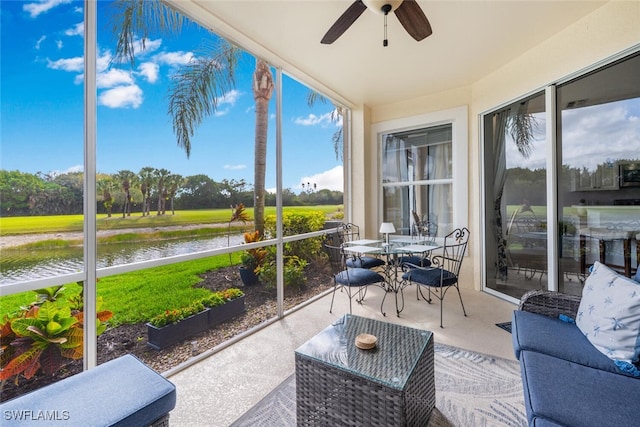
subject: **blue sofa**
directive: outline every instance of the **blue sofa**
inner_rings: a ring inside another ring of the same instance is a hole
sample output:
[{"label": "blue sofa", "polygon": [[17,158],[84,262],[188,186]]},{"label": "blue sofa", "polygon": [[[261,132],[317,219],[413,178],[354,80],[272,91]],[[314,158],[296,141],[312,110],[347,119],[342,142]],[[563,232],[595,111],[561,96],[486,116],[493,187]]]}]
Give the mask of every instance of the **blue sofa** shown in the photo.
[{"label": "blue sofa", "polygon": [[518,310],[514,311],[512,321],[512,337],[515,354],[520,363],[527,417],[530,426],[574,426],[578,427],[631,426],[640,425],[640,378],[624,372],[608,357],[596,348],[577,326],[568,319],[576,319],[581,297],[546,291],[531,291],[523,296]]}]

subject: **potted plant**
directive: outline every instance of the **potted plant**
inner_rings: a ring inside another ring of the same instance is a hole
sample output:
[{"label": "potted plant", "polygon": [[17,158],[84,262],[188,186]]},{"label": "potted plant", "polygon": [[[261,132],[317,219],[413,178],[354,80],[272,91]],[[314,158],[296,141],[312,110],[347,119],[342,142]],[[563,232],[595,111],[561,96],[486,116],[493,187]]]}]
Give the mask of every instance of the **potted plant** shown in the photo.
[{"label": "potted plant", "polygon": [[214,292],[209,296],[194,302],[186,307],[167,310],[154,317],[147,323],[148,345],[155,349],[160,350],[182,341],[190,336],[194,336],[245,311],[244,293],[235,287],[222,291]]},{"label": "potted plant", "polygon": [[[245,286],[250,286],[258,283],[258,278],[257,271],[263,264],[267,255],[267,250],[264,248],[256,248],[254,249],[248,249],[241,254],[241,265],[239,269],[240,276]],[[260,234],[258,230],[251,232],[245,232],[243,235],[245,244],[252,243],[260,240]]]},{"label": "potted plant", "polygon": [[239,268],[239,273],[242,281],[245,286],[250,286],[258,284],[258,277],[255,271],[257,267],[257,263],[255,258],[250,252],[246,251],[241,254],[241,265]]}]

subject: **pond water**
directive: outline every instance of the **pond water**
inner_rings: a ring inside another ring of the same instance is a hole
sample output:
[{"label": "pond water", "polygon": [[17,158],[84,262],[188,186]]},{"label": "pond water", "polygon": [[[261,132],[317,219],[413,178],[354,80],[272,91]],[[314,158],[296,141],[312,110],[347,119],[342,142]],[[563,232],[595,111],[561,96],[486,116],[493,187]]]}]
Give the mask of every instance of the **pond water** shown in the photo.
[{"label": "pond water", "polygon": [[[83,267],[83,248],[81,246],[66,249],[44,250],[19,250],[8,248],[2,250],[2,259],[0,263],[0,285],[70,273],[81,271]],[[192,238],[104,245],[98,246],[98,268],[107,267],[162,258],[225,247],[229,245],[238,245],[244,243],[242,234],[230,236],[228,241],[227,236],[211,238]]]}]

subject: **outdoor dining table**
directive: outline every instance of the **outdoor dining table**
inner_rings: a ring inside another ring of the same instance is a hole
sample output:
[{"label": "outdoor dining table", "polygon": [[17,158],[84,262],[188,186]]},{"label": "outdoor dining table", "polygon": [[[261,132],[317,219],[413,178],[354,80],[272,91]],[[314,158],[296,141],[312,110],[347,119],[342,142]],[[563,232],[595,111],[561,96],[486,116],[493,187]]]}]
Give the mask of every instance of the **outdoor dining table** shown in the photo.
[{"label": "outdoor dining table", "polygon": [[[384,269],[385,283],[385,293],[381,305],[381,313],[386,316],[384,309],[384,302],[388,293],[393,291],[395,298],[395,303],[396,311],[398,318],[404,307],[404,300],[403,289],[410,284],[398,277],[398,271],[402,266],[402,255],[414,255],[419,254],[422,258],[441,247],[437,243],[433,242],[430,244],[417,244],[419,243],[406,244],[398,243],[400,240],[394,240],[389,244],[384,244],[379,241],[371,241],[374,243],[368,244],[344,245],[343,250],[348,253],[359,255],[367,254],[371,255],[384,256],[386,261]],[[414,239],[409,242],[415,242],[418,240]]]}]

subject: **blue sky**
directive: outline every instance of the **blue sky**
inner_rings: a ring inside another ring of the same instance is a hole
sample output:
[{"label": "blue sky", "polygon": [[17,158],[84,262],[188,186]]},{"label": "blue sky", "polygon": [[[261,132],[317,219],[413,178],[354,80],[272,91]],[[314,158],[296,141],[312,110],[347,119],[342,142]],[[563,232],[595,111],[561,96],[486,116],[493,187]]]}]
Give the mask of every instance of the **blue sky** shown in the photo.
[{"label": "blue sky", "polygon": [[[115,49],[115,38],[112,33],[110,1],[98,1],[97,154],[98,172],[111,173],[126,169],[136,172],[146,166],[166,169],[184,176],[205,174],[217,181],[224,179],[243,179],[253,184],[253,151],[255,113],[251,82],[255,61],[250,55],[244,56],[238,70],[236,87],[219,99],[217,112],[202,123],[193,138],[190,158],[177,146],[167,109],[167,97],[172,73],[196,54],[201,41],[212,36],[195,24],[187,25],[179,36],[151,35],[133,68],[128,64],[112,64],[111,59]],[[0,165],[1,169],[37,173],[62,172],[82,170],[83,158],[83,1],[44,0],[40,1],[1,1],[1,154]],[[315,183],[321,189],[342,190],[342,163],[336,159],[331,139],[338,126],[329,119],[333,106],[329,103],[309,107],[305,102],[309,89],[285,76],[283,83],[283,117],[284,187],[299,191],[303,182]],[[275,188],[275,105],[272,101],[267,172],[267,189]]]}]

